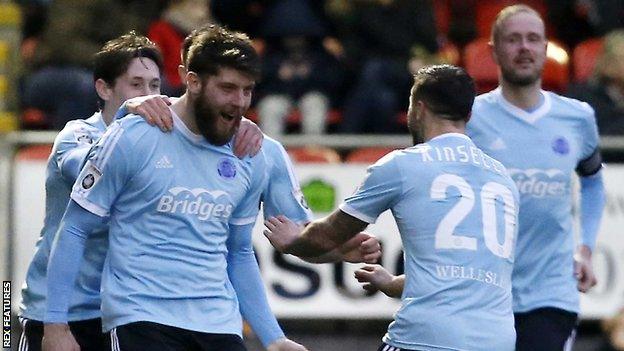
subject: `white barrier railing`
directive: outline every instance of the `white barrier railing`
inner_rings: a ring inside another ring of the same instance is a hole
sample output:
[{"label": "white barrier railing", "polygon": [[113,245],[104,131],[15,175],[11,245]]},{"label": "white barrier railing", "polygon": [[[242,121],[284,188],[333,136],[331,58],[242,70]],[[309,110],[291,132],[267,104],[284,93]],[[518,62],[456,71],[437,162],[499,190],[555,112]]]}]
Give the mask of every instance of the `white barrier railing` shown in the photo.
[{"label": "white barrier railing", "polygon": [[[271,304],[279,317],[330,318],[390,318],[392,313],[398,306],[397,301],[388,299],[378,294],[372,297],[364,295],[352,277],[353,265],[313,265],[302,262],[295,258],[277,256],[260,233],[261,221],[257,226],[254,240]],[[43,221],[44,201],[45,160],[16,160],[15,155],[19,147],[37,144],[51,144],[57,132],[16,132],[0,137],[0,234],[0,276],[5,280],[13,280],[14,300],[13,306],[17,306],[18,292]],[[602,279],[601,284],[581,301],[584,318],[602,318],[614,312],[617,307],[624,304],[624,237],[617,231],[624,226],[624,165],[612,165],[605,174],[608,196],[608,203],[602,230],[596,250],[595,266]],[[313,165],[299,164],[295,166],[297,175],[303,184],[320,179],[335,189],[336,205],[352,192],[364,175],[365,165],[346,164],[336,165]],[[370,146],[384,146],[401,147],[410,145],[410,138],[404,135],[378,136],[329,135],[320,137],[300,136],[287,136],[281,140],[286,146],[321,145],[341,149]],[[369,229],[384,241],[384,263],[394,271],[400,252],[400,241],[396,232],[396,225],[387,212]],[[604,150],[624,152],[624,138],[602,138]]]}]

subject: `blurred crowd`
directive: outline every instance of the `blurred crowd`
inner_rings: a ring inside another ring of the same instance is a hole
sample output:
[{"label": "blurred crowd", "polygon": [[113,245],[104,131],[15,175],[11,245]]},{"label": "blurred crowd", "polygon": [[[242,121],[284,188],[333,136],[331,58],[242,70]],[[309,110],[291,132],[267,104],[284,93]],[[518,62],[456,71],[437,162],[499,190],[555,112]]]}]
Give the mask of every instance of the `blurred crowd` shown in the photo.
[{"label": "blurred crowd", "polygon": [[[105,41],[131,30],[146,34],[161,48],[165,60],[163,93],[177,97],[184,89],[177,71],[182,40],[193,29],[207,23],[217,22],[250,35],[264,60],[263,75],[255,93],[252,111],[248,117],[258,122],[268,135],[278,137],[284,133],[321,134],[325,133],[372,134],[404,133],[405,129],[405,114],[412,73],[425,64],[445,62],[463,65],[475,78],[481,90],[495,86],[497,82],[479,82],[479,71],[490,70],[490,75],[496,76],[496,66],[489,67],[480,59],[471,64],[470,57],[489,54],[487,46],[474,45],[480,42],[487,44],[492,20],[501,8],[517,1],[500,0],[200,0],[20,0],[23,17],[20,56],[24,67],[19,84],[21,114],[20,123],[24,129],[61,129],[68,120],[91,115],[98,107],[92,80],[91,59]],[[523,2],[535,8],[547,19],[549,39],[559,51],[553,51],[553,61],[558,67],[548,88],[588,102],[595,108],[600,132],[604,135],[624,135],[624,0],[528,0]],[[468,55],[469,50],[477,50],[477,55]],[[545,84],[550,83],[545,72]]]}]

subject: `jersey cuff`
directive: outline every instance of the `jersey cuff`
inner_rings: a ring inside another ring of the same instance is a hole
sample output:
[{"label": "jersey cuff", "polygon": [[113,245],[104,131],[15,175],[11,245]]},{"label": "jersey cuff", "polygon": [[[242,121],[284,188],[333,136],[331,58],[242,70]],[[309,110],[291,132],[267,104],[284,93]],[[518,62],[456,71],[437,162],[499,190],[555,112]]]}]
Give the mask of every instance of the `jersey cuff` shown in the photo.
[{"label": "jersey cuff", "polygon": [[358,219],[367,223],[371,224],[375,223],[376,219],[376,218],[367,215],[357,210],[351,206],[345,203],[342,203],[339,207],[340,210]]},{"label": "jersey cuff", "polygon": [[231,218],[229,222],[230,224],[235,225],[246,225],[255,223],[255,221],[257,217],[255,216],[251,217],[237,218]]},{"label": "jersey cuff", "polygon": [[85,198],[80,196],[73,193],[71,195],[71,199],[73,200],[83,208],[88,211],[98,216],[103,217],[108,217],[110,212],[106,210],[99,206],[94,204]]}]

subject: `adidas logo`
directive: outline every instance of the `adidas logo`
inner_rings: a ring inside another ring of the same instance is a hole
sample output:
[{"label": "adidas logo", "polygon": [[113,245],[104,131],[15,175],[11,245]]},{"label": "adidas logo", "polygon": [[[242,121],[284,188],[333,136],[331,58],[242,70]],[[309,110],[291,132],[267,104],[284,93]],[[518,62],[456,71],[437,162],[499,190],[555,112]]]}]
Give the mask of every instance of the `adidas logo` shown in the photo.
[{"label": "adidas logo", "polygon": [[156,162],[155,168],[173,168],[173,166],[166,155]]},{"label": "adidas logo", "polygon": [[507,147],[504,141],[499,137],[498,138],[494,140],[494,142],[490,145],[490,149],[493,150],[499,150],[506,149]]}]

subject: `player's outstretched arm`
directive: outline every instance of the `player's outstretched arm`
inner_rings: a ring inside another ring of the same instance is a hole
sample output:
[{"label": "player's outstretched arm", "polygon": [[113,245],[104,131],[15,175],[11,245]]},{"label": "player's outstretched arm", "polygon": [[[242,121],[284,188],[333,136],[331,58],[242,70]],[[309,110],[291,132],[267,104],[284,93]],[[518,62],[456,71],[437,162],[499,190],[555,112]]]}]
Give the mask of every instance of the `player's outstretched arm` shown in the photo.
[{"label": "player's outstretched arm", "polygon": [[365,232],[360,232],[336,249],[335,249],[324,255],[316,257],[302,257],[303,260],[312,263],[331,263],[344,261],[351,263],[367,263],[371,264],[376,263],[381,256],[381,246],[377,238],[372,234]]},{"label": "player's outstretched arm", "polygon": [[403,292],[405,277],[404,275],[395,276],[388,272],[385,268],[380,265],[367,265],[354,272],[354,275],[358,282],[363,283],[363,289],[373,292],[378,290],[390,297],[400,297]]},{"label": "player's outstretched arm", "polygon": [[329,252],[339,247],[364,229],[368,224],[338,209],[325,218],[314,221],[305,227],[302,233],[301,228],[284,216],[272,217],[265,221],[265,225],[267,229],[264,234],[278,251],[295,255],[301,257],[309,257],[320,256]]}]

